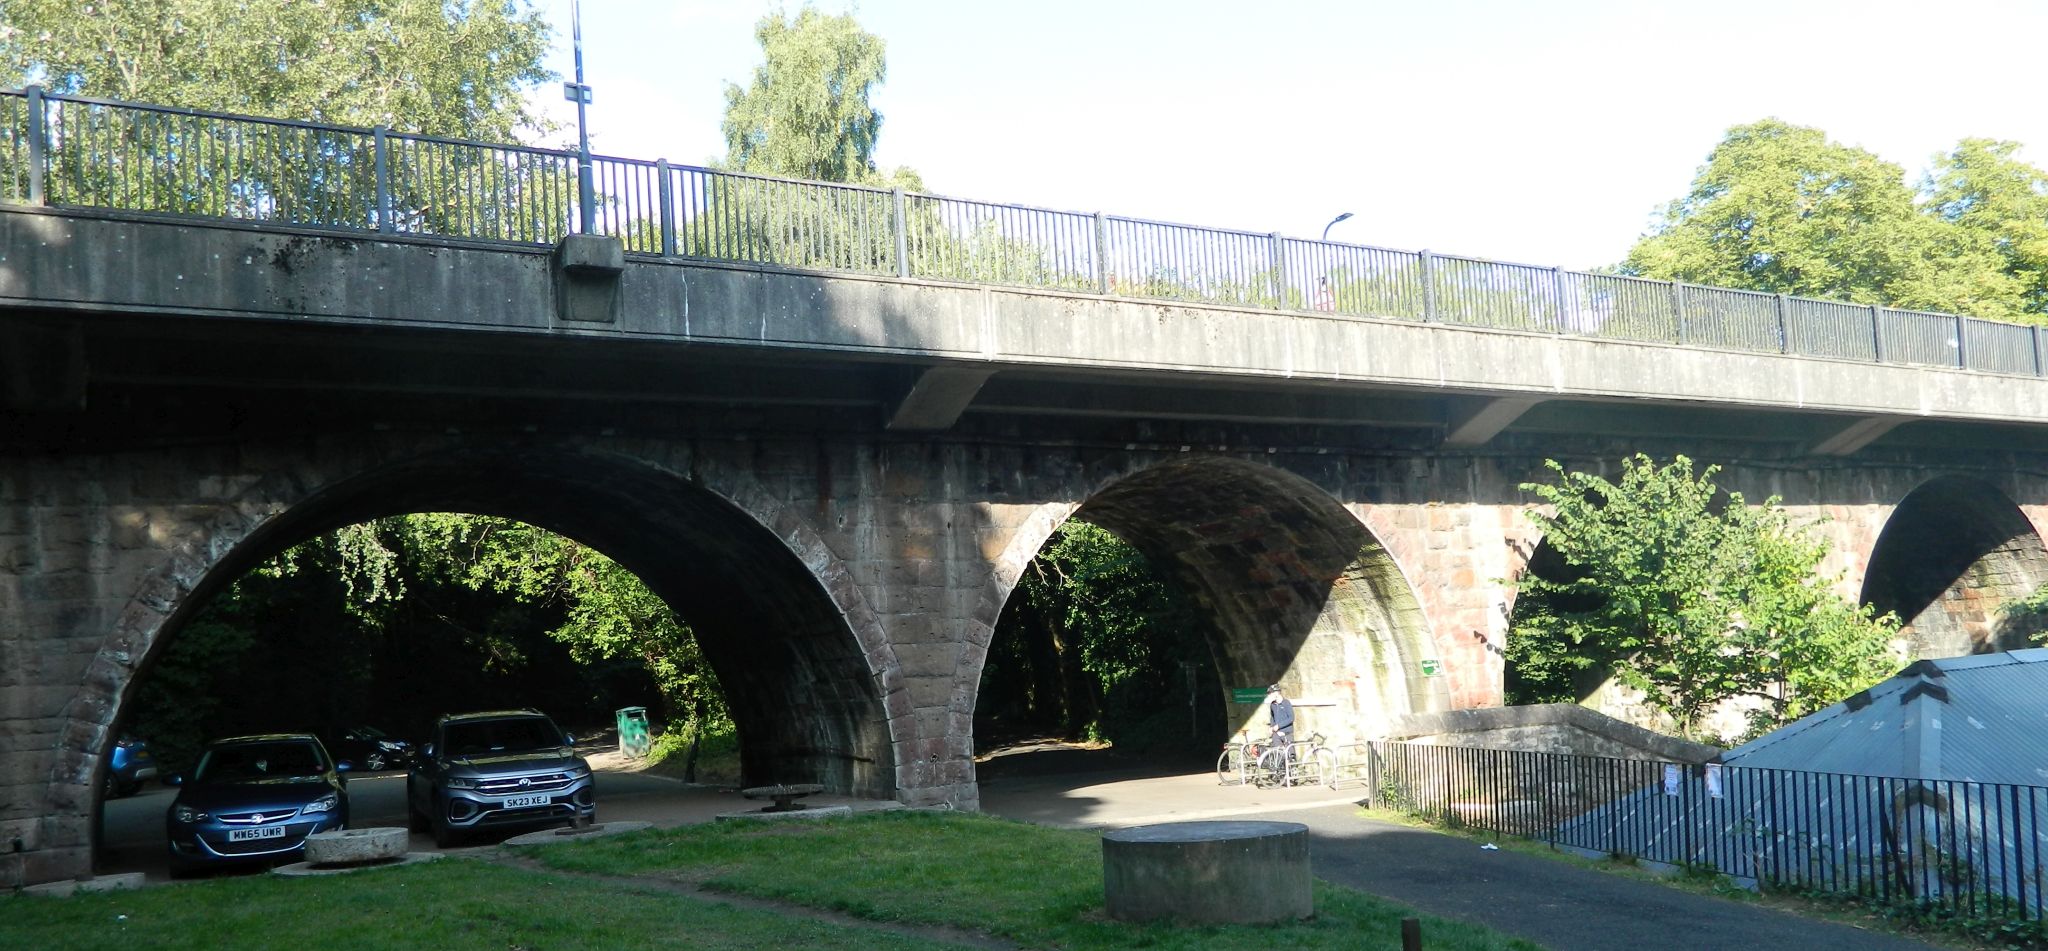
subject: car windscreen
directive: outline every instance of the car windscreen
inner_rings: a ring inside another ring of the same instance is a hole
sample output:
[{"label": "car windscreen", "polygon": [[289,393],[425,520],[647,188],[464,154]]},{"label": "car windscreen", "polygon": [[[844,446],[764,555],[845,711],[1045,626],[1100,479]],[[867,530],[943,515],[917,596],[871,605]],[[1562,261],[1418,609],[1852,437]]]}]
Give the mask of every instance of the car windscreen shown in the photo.
[{"label": "car windscreen", "polygon": [[206,751],[194,772],[194,783],[220,783],[313,777],[325,772],[328,764],[316,745],[303,741],[279,741],[275,742],[232,744],[214,747]]},{"label": "car windscreen", "polygon": [[522,718],[453,723],[445,727],[446,753],[451,756],[482,756],[550,750],[562,747],[563,739],[550,721],[539,718]]}]

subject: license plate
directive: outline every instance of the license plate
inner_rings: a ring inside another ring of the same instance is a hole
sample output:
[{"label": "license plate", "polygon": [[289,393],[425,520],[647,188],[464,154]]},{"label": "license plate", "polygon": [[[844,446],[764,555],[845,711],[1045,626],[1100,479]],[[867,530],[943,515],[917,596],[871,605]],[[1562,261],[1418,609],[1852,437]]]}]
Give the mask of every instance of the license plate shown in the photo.
[{"label": "license plate", "polygon": [[229,830],[227,836],[228,841],[235,842],[258,840],[284,837],[286,831],[283,826],[271,826]]},{"label": "license plate", "polygon": [[546,794],[537,794],[535,795],[511,796],[506,798],[503,803],[504,808],[518,808],[538,806],[544,806],[551,803],[551,796]]}]

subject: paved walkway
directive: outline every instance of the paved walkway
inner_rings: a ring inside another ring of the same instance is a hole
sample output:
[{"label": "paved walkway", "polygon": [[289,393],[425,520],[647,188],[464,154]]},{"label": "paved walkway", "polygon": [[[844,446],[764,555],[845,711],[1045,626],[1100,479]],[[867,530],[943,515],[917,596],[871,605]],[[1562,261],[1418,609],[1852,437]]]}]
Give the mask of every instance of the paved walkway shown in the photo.
[{"label": "paved walkway", "polygon": [[1479,923],[1560,951],[1638,951],[1667,948],[1691,951],[1773,951],[1927,951],[1931,945],[1836,924],[1820,922],[1746,903],[1713,898],[1539,856],[1484,850],[1467,839],[1361,818],[1356,789],[1263,790],[1218,786],[1212,774],[1155,776],[1144,771],[1040,775],[1018,770],[996,774],[982,785],[983,809],[997,815],[1062,826],[1113,828],[1151,823],[1231,816],[1299,821],[1310,827],[1313,871],[1320,878],[1405,903],[1434,915]]}]

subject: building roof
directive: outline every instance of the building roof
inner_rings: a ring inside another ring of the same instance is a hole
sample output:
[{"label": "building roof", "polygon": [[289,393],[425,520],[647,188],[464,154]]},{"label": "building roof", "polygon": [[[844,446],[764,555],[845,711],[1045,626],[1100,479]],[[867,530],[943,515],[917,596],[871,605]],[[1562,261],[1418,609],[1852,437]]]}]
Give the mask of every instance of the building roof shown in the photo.
[{"label": "building roof", "polygon": [[2048,649],[2029,649],[1915,662],[1895,676],[1852,697],[1723,754],[1721,761],[1730,765],[1880,776],[2048,786]]}]

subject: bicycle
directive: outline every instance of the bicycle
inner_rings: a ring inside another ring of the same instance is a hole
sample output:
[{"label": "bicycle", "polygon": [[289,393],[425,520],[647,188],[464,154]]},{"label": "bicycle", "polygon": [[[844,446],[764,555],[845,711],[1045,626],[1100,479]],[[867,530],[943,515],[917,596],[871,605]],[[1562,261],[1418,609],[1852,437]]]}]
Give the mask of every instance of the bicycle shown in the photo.
[{"label": "bicycle", "polygon": [[1218,759],[1216,769],[1219,785],[1245,785],[1250,779],[1250,774],[1266,747],[1252,740],[1241,731],[1234,740],[1226,742]]},{"label": "bicycle", "polygon": [[1283,745],[1276,743],[1260,754],[1256,766],[1256,782],[1263,787],[1291,787],[1299,784],[1318,783],[1334,788],[1338,775],[1337,757],[1325,744],[1325,736],[1314,732],[1309,738]]}]

